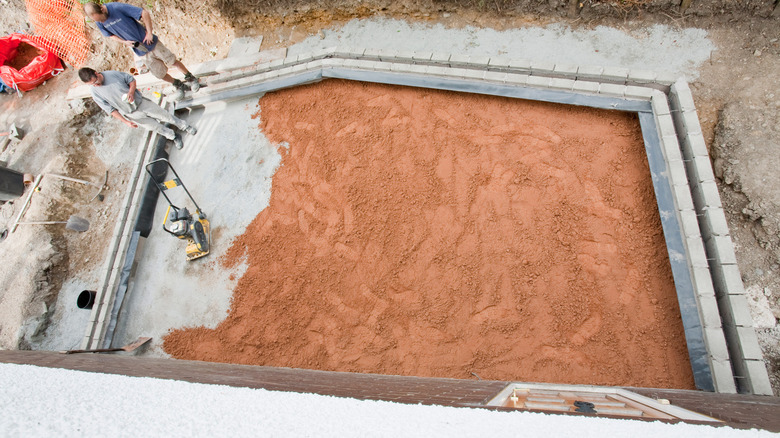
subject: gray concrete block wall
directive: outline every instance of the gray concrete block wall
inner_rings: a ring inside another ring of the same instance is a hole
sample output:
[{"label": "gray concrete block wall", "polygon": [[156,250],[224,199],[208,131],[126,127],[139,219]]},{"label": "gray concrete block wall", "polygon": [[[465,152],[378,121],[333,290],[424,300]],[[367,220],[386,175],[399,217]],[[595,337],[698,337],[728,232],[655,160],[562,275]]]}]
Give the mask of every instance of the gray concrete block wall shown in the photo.
[{"label": "gray concrete block wall", "polygon": [[721,316],[714,291],[714,287],[706,252],[700,229],[699,220],[689,185],[689,181],[678,138],[675,123],[670,110],[666,94],[659,91],[649,90],[662,150],[666,160],[668,181],[671,185],[676,207],[676,212],[685,241],[686,256],[697,303],[699,318],[703,327],[704,335],[713,382],[716,392],[735,393],[736,387],[726,340],[722,327]]},{"label": "gray concrete block wall", "polygon": [[766,395],[772,395],[771,387],[753,326],[734,250],[725,216],[690,89],[685,81],[679,80],[670,87],[669,106],[685,165],[701,234],[705,244],[705,249],[723,329],[726,339],[737,388],[741,392]]}]

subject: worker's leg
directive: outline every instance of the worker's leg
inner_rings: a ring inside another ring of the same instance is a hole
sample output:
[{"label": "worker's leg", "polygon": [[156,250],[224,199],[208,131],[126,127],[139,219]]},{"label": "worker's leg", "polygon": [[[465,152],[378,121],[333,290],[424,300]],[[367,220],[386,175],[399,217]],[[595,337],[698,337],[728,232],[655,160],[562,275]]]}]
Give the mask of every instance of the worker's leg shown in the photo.
[{"label": "worker's leg", "polygon": [[153,118],[149,117],[142,112],[138,110],[125,116],[139,125],[157,133],[162,136],[170,140],[175,140],[175,133],[172,129],[168,128]]},{"label": "worker's leg", "polygon": [[189,126],[187,122],[174,116],[174,115],[147,99],[142,99],[138,106],[136,112],[141,112],[147,116],[162,122],[173,124],[180,130],[185,130]]}]

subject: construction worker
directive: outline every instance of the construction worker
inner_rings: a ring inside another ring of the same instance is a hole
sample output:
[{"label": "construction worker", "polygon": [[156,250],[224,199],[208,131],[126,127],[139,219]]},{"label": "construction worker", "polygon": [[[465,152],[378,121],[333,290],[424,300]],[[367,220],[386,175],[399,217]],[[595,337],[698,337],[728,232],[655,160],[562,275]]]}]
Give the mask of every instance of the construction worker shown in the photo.
[{"label": "construction worker", "polygon": [[197,133],[196,129],[185,121],[176,117],[148,99],[144,98],[136,88],[136,82],[133,76],[123,72],[113,71],[98,72],[90,68],[86,67],[80,69],[78,73],[81,81],[91,86],[91,92],[93,99],[106,113],[128,125],[132,128],[136,128],[139,124],[173,141],[175,146],[180,149],[184,146],[181,137],[170,128],[164,126],[161,122],[173,124],[179,129],[193,135]]},{"label": "construction worker", "polygon": [[[104,36],[120,41],[133,51],[139,71],[144,72],[147,68],[156,77],[172,84],[179,92],[179,97],[183,97],[183,93],[190,90],[197,91],[200,87],[198,80],[169,49],[165,47],[153,33],[152,22],[150,13],[142,8],[119,2],[113,2],[100,5],[94,2],[84,4],[85,13],[96,22],[98,28]],[[174,66],[185,75],[186,83],[172,77],[168,73],[168,65]]]}]

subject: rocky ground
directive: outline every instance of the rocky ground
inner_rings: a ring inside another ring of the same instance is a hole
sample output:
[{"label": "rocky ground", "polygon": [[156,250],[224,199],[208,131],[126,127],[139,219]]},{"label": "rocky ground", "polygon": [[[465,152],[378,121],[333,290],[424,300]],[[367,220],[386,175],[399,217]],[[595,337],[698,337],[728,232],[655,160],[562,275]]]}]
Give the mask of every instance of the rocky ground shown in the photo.
[{"label": "rocky ground", "polygon": [[[226,56],[233,38],[245,36],[264,36],[263,49],[288,46],[356,18],[383,16],[458,28],[468,26],[503,29],[560,23],[576,28],[610,26],[629,31],[656,24],[703,28],[717,48],[691,85],[712,159],[744,282],[754,304],[753,315],[776,395],[780,392],[780,254],[780,154],[780,10],[772,0],[694,1],[686,12],[679,11],[679,1],[499,1],[323,1],[231,1],[153,0],[132,2],[151,9],[158,36],[189,65]],[[0,258],[5,266],[0,276],[0,348],[14,348],[34,346],[56,315],[50,311],[64,282],[96,275],[99,257],[90,256],[92,249],[106,246],[113,228],[112,216],[123,193],[122,181],[135,145],[141,134],[110,123],[91,105],[65,103],[64,94],[77,78],[72,70],[20,98],[0,94],[0,129],[15,121],[30,133],[23,141],[12,145],[0,155],[10,166],[34,173],[49,172],[96,180],[108,169],[113,177],[104,203],[89,203],[90,189],[59,183],[47,189],[50,196],[27,214],[55,219],[77,213],[89,219],[96,232],[75,235],[53,227],[26,228],[0,243]],[[116,44],[95,37],[90,67],[124,69],[131,67],[131,57]],[[30,31],[23,0],[1,0],[0,33]],[[99,149],[97,140],[85,140],[86,135],[115,139],[116,150]],[[13,223],[15,206],[7,204],[0,208],[2,223]]]}]

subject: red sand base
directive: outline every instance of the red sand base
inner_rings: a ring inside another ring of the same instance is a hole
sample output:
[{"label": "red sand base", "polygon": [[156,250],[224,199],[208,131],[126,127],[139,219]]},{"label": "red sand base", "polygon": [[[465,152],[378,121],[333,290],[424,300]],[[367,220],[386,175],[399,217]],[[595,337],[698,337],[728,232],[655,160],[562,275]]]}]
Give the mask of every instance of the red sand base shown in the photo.
[{"label": "red sand base", "polygon": [[424,376],[590,384],[694,388],[676,295],[638,122],[633,114],[477,95],[331,80],[322,83],[268,94],[260,100],[262,129],[272,142],[290,142],[274,180],[270,204],[235,241],[223,263],[230,268],[245,259],[250,266],[236,287],[229,315],[215,330],[200,327],[174,330],[164,339],[164,349],[175,358],[313,369]]}]

